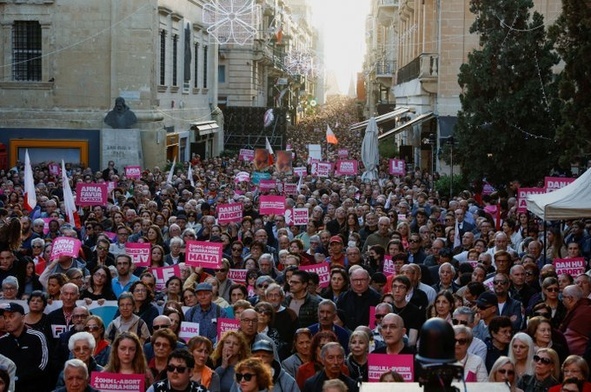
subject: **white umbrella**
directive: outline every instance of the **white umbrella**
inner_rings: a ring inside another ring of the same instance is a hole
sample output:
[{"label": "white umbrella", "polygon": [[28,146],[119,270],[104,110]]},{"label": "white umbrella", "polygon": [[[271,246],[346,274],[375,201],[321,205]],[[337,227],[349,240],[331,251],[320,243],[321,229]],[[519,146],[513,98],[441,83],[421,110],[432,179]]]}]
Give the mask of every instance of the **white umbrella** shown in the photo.
[{"label": "white umbrella", "polygon": [[377,123],[374,117],[371,117],[368,121],[368,123],[362,144],[361,153],[363,163],[365,167],[365,171],[362,175],[362,181],[367,182],[378,179],[379,152],[378,149],[378,128]]}]

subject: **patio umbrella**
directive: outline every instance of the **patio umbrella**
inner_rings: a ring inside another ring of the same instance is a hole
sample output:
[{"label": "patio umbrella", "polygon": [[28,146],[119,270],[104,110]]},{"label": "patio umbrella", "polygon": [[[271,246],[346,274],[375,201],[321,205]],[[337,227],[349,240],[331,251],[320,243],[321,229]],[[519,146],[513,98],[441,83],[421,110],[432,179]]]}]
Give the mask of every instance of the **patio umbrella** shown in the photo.
[{"label": "patio umbrella", "polygon": [[367,182],[378,179],[379,152],[378,149],[378,128],[377,123],[374,117],[371,117],[368,122],[363,141],[361,151],[362,161],[365,167],[365,171],[362,175],[362,181]]}]

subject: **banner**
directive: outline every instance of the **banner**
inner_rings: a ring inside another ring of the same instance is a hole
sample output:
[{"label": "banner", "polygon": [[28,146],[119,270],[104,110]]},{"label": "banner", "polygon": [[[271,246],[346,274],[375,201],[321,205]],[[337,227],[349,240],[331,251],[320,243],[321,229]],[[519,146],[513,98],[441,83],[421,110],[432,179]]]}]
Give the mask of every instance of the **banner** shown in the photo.
[{"label": "banner", "polygon": [[309,144],[308,147],[308,153],[309,159],[315,159],[320,160],[322,159],[321,146],[320,144]]},{"label": "banner", "polygon": [[368,354],[368,382],[377,382],[382,374],[389,371],[395,371],[401,375],[406,383],[414,381],[414,356],[410,354],[400,354],[396,355],[384,354]]},{"label": "banner", "polygon": [[236,283],[240,284],[244,284],[246,283],[247,269],[229,269],[228,274],[228,279],[229,279]]},{"label": "banner", "polygon": [[545,188],[546,192],[544,193],[552,192],[556,190],[560,189],[568,185],[576,180],[575,178],[561,177],[547,177],[549,176],[545,177]]},{"label": "banner", "polygon": [[236,174],[234,180],[236,183],[241,182],[246,182],[250,181],[250,173],[243,171]]},{"label": "banner", "polygon": [[271,190],[276,190],[277,186],[277,184],[275,180],[271,179],[261,179],[259,183],[259,188],[261,192],[268,192]]},{"label": "banner", "polygon": [[106,182],[107,186],[107,193],[111,193],[117,186],[117,182],[115,181],[108,181]]},{"label": "banner", "polygon": [[177,263],[177,265],[155,268],[151,268],[150,271],[155,276],[156,280],[156,290],[159,291],[164,290],[166,281],[174,276],[181,277],[181,272],[180,267]]},{"label": "banner", "polygon": [[102,392],[140,391],[145,391],[145,374],[128,374],[114,373],[100,372],[92,371],[90,377],[90,385],[94,388]]},{"label": "banner", "polygon": [[324,177],[329,177],[332,167],[331,163],[327,162],[315,162],[311,164],[311,173],[313,176]]},{"label": "banner", "polygon": [[239,154],[239,160],[248,162],[252,162],[254,159],[255,152],[254,150],[246,149],[240,149]]},{"label": "banner", "polygon": [[222,243],[218,243],[199,241],[192,241],[190,240],[186,242],[186,256],[185,261],[187,265],[192,266],[208,268],[213,269],[217,269],[221,267],[223,245]]},{"label": "banner", "polygon": [[135,243],[127,242],[125,245],[125,253],[131,257],[133,262],[135,266],[140,267],[146,267],[150,266],[151,258],[151,243]]},{"label": "banner", "polygon": [[198,322],[194,322],[182,321],[180,326],[179,337],[179,338],[183,339],[188,342],[192,337],[199,335],[199,324]]},{"label": "banner", "polygon": [[230,204],[219,204],[216,206],[217,218],[218,224],[224,224],[232,222],[241,222],[243,215],[243,207],[241,203],[232,203]]},{"label": "banner", "polygon": [[309,211],[308,209],[303,207],[304,208],[293,208],[292,213],[293,224],[296,225],[307,225],[307,224],[309,220]]},{"label": "banner", "polygon": [[389,276],[393,275],[395,273],[395,269],[394,264],[392,260],[392,256],[386,255],[384,257],[384,262],[383,271],[384,275]]},{"label": "banner", "polygon": [[51,163],[49,164],[48,165],[49,173],[53,176],[60,176],[61,174],[61,172],[59,164],[55,163]]},{"label": "banner", "polygon": [[347,159],[349,154],[347,149],[338,149],[338,158],[341,159]]},{"label": "banner", "polygon": [[51,256],[51,260],[47,261],[53,261],[63,256],[66,257],[71,257],[75,258],[79,256],[79,251],[81,246],[81,242],[77,239],[69,237],[58,237],[51,243],[53,244],[52,249]]},{"label": "banner", "polygon": [[276,151],[276,162],[275,167],[278,172],[287,174],[292,172],[292,155],[291,151]]},{"label": "banner", "polygon": [[94,205],[107,206],[107,199],[108,191],[106,183],[90,183],[77,183],[76,188],[76,205],[81,206],[96,206]]},{"label": "banner", "polygon": [[263,148],[264,149],[258,148],[260,149],[255,149],[254,158],[254,162],[253,160],[255,170],[259,170],[258,171],[267,169],[270,165],[269,164],[270,160],[269,155],[269,151]]},{"label": "banner", "polygon": [[283,194],[287,196],[293,196],[298,195],[297,188],[297,183],[284,183],[283,186]]},{"label": "banner", "polygon": [[305,166],[303,166],[294,168],[293,169],[294,174],[301,177],[302,176],[304,176],[308,174],[307,169]]},{"label": "banner", "polygon": [[400,159],[390,159],[389,162],[389,173],[393,175],[404,175],[406,174],[405,165],[405,161]]},{"label": "banner", "polygon": [[228,331],[238,331],[240,327],[240,321],[236,319],[224,318],[219,318],[217,321],[217,341],[219,342],[223,334]]},{"label": "banner", "polygon": [[251,177],[253,185],[258,185],[260,181],[265,179],[269,179],[271,178],[271,174],[267,172],[266,173],[262,172],[255,172],[257,171],[253,172]]},{"label": "banner", "polygon": [[545,188],[519,188],[518,191],[517,209],[517,213],[526,212],[527,210],[527,204],[526,202],[527,196],[535,194],[541,194],[546,193]]},{"label": "banner", "polygon": [[259,201],[259,210],[260,214],[265,215],[275,214],[276,215],[283,215],[285,210],[285,196],[267,195],[261,195]]},{"label": "banner", "polygon": [[305,266],[298,267],[298,269],[310,272],[314,272],[318,274],[320,279],[319,287],[324,288],[328,287],[330,280],[330,264],[326,262]]},{"label": "banner", "polygon": [[358,161],[354,160],[338,160],[336,163],[335,175],[340,176],[354,176],[358,174]]},{"label": "banner", "polygon": [[125,176],[128,178],[133,179],[137,179],[141,178],[141,167],[139,166],[126,166],[125,169]]},{"label": "banner", "polygon": [[568,274],[575,278],[579,275],[585,273],[585,261],[583,257],[579,258],[557,259],[552,260],[556,270],[556,274],[559,276],[562,274]]}]

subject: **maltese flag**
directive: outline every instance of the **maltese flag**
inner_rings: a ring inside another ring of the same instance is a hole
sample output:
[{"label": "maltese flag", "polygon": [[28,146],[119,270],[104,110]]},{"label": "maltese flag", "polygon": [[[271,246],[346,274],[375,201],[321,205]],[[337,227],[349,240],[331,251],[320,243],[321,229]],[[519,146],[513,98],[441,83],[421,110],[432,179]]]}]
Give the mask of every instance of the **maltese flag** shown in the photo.
[{"label": "maltese flag", "polygon": [[73,225],[77,228],[80,228],[81,226],[80,218],[76,208],[72,191],[70,185],[66,170],[64,161],[62,159],[62,182],[64,205],[66,219],[69,223]]},{"label": "maltese flag", "polygon": [[173,160],[173,162],[168,174],[166,182],[166,184],[171,185],[172,185],[173,175],[175,170],[176,160],[176,155]]},{"label": "maltese flag", "polygon": [[327,143],[332,144],[337,144],[338,142],[338,141],[334,133],[331,129],[329,125],[327,123],[326,138]]},{"label": "maltese flag", "polygon": [[29,154],[28,155],[28,148],[25,152],[24,182],[24,189],[25,193],[24,198],[24,206],[28,211],[32,211],[37,205],[37,201],[34,182],[32,169]]},{"label": "maltese flag", "polygon": [[274,160],[273,159],[274,152],[272,147],[268,139],[268,137],[265,138],[266,142],[266,146],[265,147],[268,152],[269,152],[269,164],[270,166],[273,165]]}]

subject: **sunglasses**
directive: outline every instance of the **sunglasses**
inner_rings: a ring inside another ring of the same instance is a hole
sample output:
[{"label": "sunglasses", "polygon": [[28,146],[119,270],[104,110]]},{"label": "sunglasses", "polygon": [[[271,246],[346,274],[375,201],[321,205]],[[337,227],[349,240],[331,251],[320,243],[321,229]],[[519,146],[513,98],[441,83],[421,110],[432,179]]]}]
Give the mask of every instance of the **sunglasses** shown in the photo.
[{"label": "sunglasses", "polygon": [[550,287],[545,289],[547,290],[545,291],[557,293],[559,292],[559,288],[555,287]]},{"label": "sunglasses", "polygon": [[262,288],[265,289],[269,287],[269,286],[268,284],[264,285],[266,284],[261,284],[257,285],[258,288]]},{"label": "sunglasses", "polygon": [[386,314],[375,314],[375,319],[382,319],[385,315]]},{"label": "sunglasses", "polygon": [[158,330],[166,328],[170,328],[170,325],[153,325],[153,330]]},{"label": "sunglasses", "polygon": [[89,332],[97,331],[101,328],[98,326],[85,326],[84,329],[84,331]]},{"label": "sunglasses", "polygon": [[455,339],[455,342],[460,345],[462,346],[467,344],[468,340],[469,339],[462,338],[460,339]]},{"label": "sunglasses", "polygon": [[494,285],[504,285],[508,283],[507,281],[495,280],[497,281],[493,281]]},{"label": "sunglasses", "polygon": [[548,365],[553,363],[552,359],[544,357],[541,357],[537,355],[534,355],[533,359],[536,363],[540,363],[540,362],[545,365]]},{"label": "sunglasses", "polygon": [[453,319],[452,321],[453,325],[463,325],[467,326],[468,324],[468,322],[464,320]]},{"label": "sunglasses", "polygon": [[226,269],[216,269],[215,272],[220,272],[224,273],[229,271]]},{"label": "sunglasses", "polygon": [[502,374],[512,376],[516,375],[514,370],[502,369],[498,369],[497,371]]},{"label": "sunglasses", "polygon": [[250,373],[236,373],[235,376],[237,382],[241,382],[243,378],[247,382],[251,381],[254,376],[256,376],[256,374]]},{"label": "sunglasses", "polygon": [[179,373],[184,373],[187,369],[187,367],[185,366],[179,366],[171,365],[169,364],[166,369],[167,369],[168,372],[174,372],[175,370]]},{"label": "sunglasses", "polygon": [[410,243],[418,243],[421,241],[414,239],[412,239],[407,241]]}]

